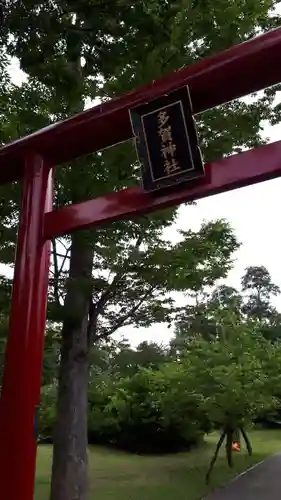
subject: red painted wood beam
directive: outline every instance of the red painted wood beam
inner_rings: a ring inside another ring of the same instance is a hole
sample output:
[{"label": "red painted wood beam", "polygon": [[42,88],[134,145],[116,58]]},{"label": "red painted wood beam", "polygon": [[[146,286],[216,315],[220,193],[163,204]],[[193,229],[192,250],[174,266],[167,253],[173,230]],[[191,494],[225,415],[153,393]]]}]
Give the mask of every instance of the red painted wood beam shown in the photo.
[{"label": "red painted wood beam", "polygon": [[50,247],[42,238],[42,227],[46,211],[52,209],[53,187],[53,174],[48,164],[39,156],[35,154],[26,159],[25,174],[22,185],[21,206],[10,316],[9,331],[7,340],[0,406],[0,498],[4,500],[32,500],[34,496],[34,482],[36,463],[37,438],[34,425],[36,409],[40,403],[40,393],[47,300]]},{"label": "red painted wood beam", "polygon": [[44,236],[47,240],[70,232],[74,230],[108,223],[120,219],[130,219],[140,215],[201,198],[271,179],[281,176],[281,141],[273,143],[222,159],[206,165],[209,181],[190,188],[183,188],[175,193],[156,197],[145,193],[138,187],[123,190],[117,193],[112,193],[95,199],[72,205],[56,210],[45,215]]},{"label": "red painted wood beam", "polygon": [[0,149],[0,184],[18,179],[22,176],[23,159],[27,152],[35,151],[47,158],[54,165],[62,163],[131,138],[132,134],[128,111],[133,106],[144,103],[154,98],[188,84],[190,87],[194,113],[198,113],[236,98],[277,83],[281,81],[281,67],[278,63],[281,51],[281,27],[203,60],[189,67],[184,68],[127,94],[92,108],[84,112],[11,143]]}]

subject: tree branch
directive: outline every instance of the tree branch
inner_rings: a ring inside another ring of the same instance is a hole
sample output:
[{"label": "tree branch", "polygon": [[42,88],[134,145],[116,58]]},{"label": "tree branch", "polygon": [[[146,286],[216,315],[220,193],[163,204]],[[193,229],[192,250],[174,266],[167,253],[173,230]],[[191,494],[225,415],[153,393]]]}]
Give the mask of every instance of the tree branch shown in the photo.
[{"label": "tree branch", "polygon": [[62,262],[59,270],[59,274],[61,273],[65,264],[66,259],[70,259],[70,255],[69,257],[68,255],[71,249],[71,246],[70,246],[66,249],[66,253],[63,257],[62,255],[63,259],[63,261]]},{"label": "tree branch", "polygon": [[57,252],[56,253],[57,257],[60,257],[64,259],[64,258],[68,258],[68,259],[71,257],[67,256],[67,257],[64,255]]},{"label": "tree branch", "polygon": [[134,314],[146,299],[152,292],[157,287],[154,285],[152,285],[143,296],[126,314],[120,318],[110,330],[103,334],[97,335],[93,338],[94,341],[99,340],[105,339],[111,335],[122,326],[123,326],[126,321]]},{"label": "tree branch", "polygon": [[[90,347],[93,340],[96,339],[95,335],[98,316],[102,313],[106,305],[110,298],[114,296],[120,282],[126,273],[133,256],[140,246],[143,241],[145,234],[145,228],[141,228],[138,236],[135,243],[133,250],[125,261],[122,268],[119,273],[117,273],[110,284],[102,294],[99,300],[95,304],[91,297],[89,304],[89,317],[87,329],[88,343]],[[145,298],[145,296],[137,306],[138,308]],[[147,215],[143,217],[147,220]],[[130,314],[133,314],[132,310]],[[126,319],[124,316],[124,322]]]},{"label": "tree branch", "polygon": [[[69,258],[68,255],[69,252],[71,247],[66,248],[66,254],[62,255],[57,252],[57,243],[55,239],[53,239],[52,242],[53,252],[52,250],[53,259],[54,271],[51,271],[51,272],[53,276],[52,282],[54,291],[54,298],[58,305],[62,305],[60,303],[60,296],[61,298],[59,283],[59,278],[65,264],[66,259]],[[59,265],[58,258],[58,257],[62,257],[63,259],[61,265]]]},{"label": "tree branch", "polygon": [[66,251],[68,251],[69,247],[69,245],[66,245],[61,237],[59,240],[59,243],[63,246]]},{"label": "tree branch", "polygon": [[118,285],[124,276],[127,270],[133,256],[136,250],[138,250],[144,238],[144,231],[141,231],[137,239],[134,247],[131,253],[125,261],[122,270],[116,274],[112,282],[111,283],[102,294],[100,298],[94,306],[99,315],[103,310],[110,297],[112,297],[117,289]]}]

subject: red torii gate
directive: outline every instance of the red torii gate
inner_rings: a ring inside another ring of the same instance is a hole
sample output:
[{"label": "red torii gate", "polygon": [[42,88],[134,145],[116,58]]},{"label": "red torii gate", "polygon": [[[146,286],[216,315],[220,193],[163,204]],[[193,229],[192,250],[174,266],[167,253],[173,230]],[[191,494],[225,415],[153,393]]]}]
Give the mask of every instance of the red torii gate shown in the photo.
[{"label": "red torii gate", "polygon": [[204,183],[187,187],[179,187],[176,192],[155,197],[137,187],[124,190],[57,210],[52,211],[53,175],[54,167],[62,163],[133,137],[128,110],[186,85],[190,88],[194,114],[198,113],[281,81],[281,65],[276,63],[279,59],[281,51],[281,27],[263,35],[183,69],[123,96],[105,103],[11,143],[0,149],[0,185],[21,179],[22,184],[21,209],[15,267],[9,334],[7,343],[0,412],[0,497],[4,500],[32,500],[33,496],[36,456],[36,438],[34,434],[34,416],[40,400],[41,371],[46,311],[50,247],[50,239],[77,229],[131,217],[148,212],[281,176],[281,141],[218,160],[206,166],[207,175]]}]

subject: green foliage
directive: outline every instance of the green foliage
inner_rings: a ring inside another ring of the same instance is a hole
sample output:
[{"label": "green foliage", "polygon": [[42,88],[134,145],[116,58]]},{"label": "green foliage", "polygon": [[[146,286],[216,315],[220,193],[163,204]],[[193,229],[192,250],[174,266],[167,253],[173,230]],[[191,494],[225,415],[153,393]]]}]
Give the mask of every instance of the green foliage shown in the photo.
[{"label": "green foliage", "polygon": [[[272,298],[279,293],[279,289],[273,282],[268,270],[261,266],[247,268],[241,282],[241,291],[225,285],[221,285],[210,291],[206,292],[202,289],[196,296],[195,304],[188,305],[178,312],[175,332],[175,336],[171,342],[172,355],[177,359],[182,359],[192,343],[199,336],[205,338],[207,349],[215,342],[220,342],[227,347],[231,346],[239,329],[250,341],[255,343],[252,348],[249,344],[249,351],[256,352],[259,344],[265,352],[274,356],[270,362],[274,371],[278,374],[278,354],[280,350],[280,314],[272,304]],[[280,385],[272,385],[269,399],[273,397],[278,408],[273,404],[266,405],[258,411],[253,408],[254,420],[266,426],[277,426],[280,420]],[[228,385],[234,375],[240,390],[244,390],[240,380],[237,376],[237,370],[232,372],[232,364],[230,360],[225,368],[226,372],[219,375],[218,379],[226,380]],[[257,377],[258,383],[256,389],[252,391],[253,394],[257,393],[256,404],[260,403],[258,398],[260,389],[258,384],[263,383],[263,379],[253,372],[253,378]],[[246,399],[245,404],[250,412],[250,405]],[[276,346],[262,342],[266,339]],[[272,372],[269,378],[271,382],[275,376]],[[223,384],[219,386],[224,392],[226,388]],[[219,426],[232,425],[232,423],[227,422]],[[241,366],[243,378],[245,367]],[[241,358],[243,361],[245,353],[241,353]],[[227,393],[227,397],[231,401],[231,395]],[[243,338],[240,345],[244,346]],[[228,357],[226,352],[221,355]],[[218,366],[222,366],[217,359]],[[210,415],[211,420],[216,417]],[[235,425],[244,425],[236,422]],[[265,372],[265,378],[269,374]],[[250,386],[253,381],[249,380]],[[222,402],[218,402],[218,407]]]},{"label": "green foliage", "polygon": [[245,296],[242,307],[242,310],[245,315],[255,321],[259,330],[264,336],[266,338],[273,341],[281,337],[280,320],[280,314],[272,303],[272,299],[280,294],[280,288],[273,282],[269,272],[264,266],[252,266],[247,268],[244,275],[241,280],[242,290]]},{"label": "green foliage", "polygon": [[[103,363],[103,371],[91,373],[88,394],[89,405],[88,416],[88,435],[90,443],[101,443],[140,453],[160,453],[176,451],[198,443],[204,432],[209,429],[209,421],[199,408],[197,398],[192,394],[182,393],[180,398],[174,396],[179,374],[174,363],[156,367],[154,357],[156,352],[159,357],[160,347],[156,350],[153,345],[147,346],[140,344],[136,350],[131,352],[132,360],[142,352],[138,365],[118,363],[122,350],[119,343],[118,349],[114,353],[112,348],[107,351],[107,356],[104,356],[105,348],[101,348],[100,354],[103,359],[107,359],[107,369]],[[42,441],[52,441],[53,433],[57,388],[55,383],[43,387],[41,395],[40,422],[40,437]],[[145,355],[148,346],[150,355],[149,361]],[[128,356],[128,349],[123,345],[123,352]],[[153,356],[153,362],[151,365],[151,352]]]},{"label": "green foliage", "polygon": [[42,383],[42,387],[48,386],[56,382],[58,377],[59,358],[60,344],[60,331],[54,329],[49,327],[46,331],[45,335],[44,356],[43,360]]},{"label": "green foliage", "polygon": [[211,342],[200,339],[195,339],[190,343],[187,355],[183,362],[187,373],[187,380],[190,385],[196,384],[197,389],[203,395],[205,408],[212,422],[219,426],[229,426],[234,429],[250,422],[260,414],[273,408],[278,403],[274,397],[274,392],[280,385],[280,377],[276,375],[277,363],[281,347],[272,345],[252,330],[254,326],[250,325],[246,328],[238,324],[231,327],[231,335],[227,335],[227,342],[223,342],[219,339]]},{"label": "green foliage", "polygon": [[193,296],[190,297],[190,303],[179,310],[176,315],[175,332],[175,336],[172,340],[171,345],[173,350],[179,353],[187,347],[192,337],[199,335],[206,340],[214,340],[225,336],[226,331],[224,325],[243,320],[242,313],[242,307],[243,299],[240,293],[233,288],[225,285],[217,286],[213,291],[206,291],[203,287],[195,296],[195,302]]},{"label": "green foliage", "polygon": [[260,321],[264,321],[268,319],[277,312],[274,307],[272,307],[271,298],[281,293],[278,286],[273,283],[269,271],[263,266],[253,266],[248,268],[247,267],[245,274],[242,279],[242,291],[247,292],[247,299],[244,305],[244,310],[247,315]]},{"label": "green foliage", "polygon": [[41,390],[41,398],[39,416],[39,441],[47,443],[53,443],[53,434],[55,422],[56,414],[56,410],[57,390],[56,383],[48,386],[43,386]]},{"label": "green foliage", "polygon": [[[179,402],[173,398],[175,378],[173,372],[170,378],[166,370],[156,372],[151,369],[141,368],[131,377],[118,379],[114,382],[108,377],[99,375],[89,384],[88,437],[90,443],[104,444],[128,450],[137,453],[160,453],[173,452],[188,448],[197,444],[205,432],[208,421],[199,408],[197,399],[192,395],[185,394]],[[53,385],[42,388],[40,414],[40,439],[44,442],[52,442],[55,417],[55,403],[57,392],[57,386]]]},{"label": "green foliage", "polygon": [[247,323],[239,321],[235,323],[231,315],[231,321],[225,321],[226,315],[221,318],[224,320],[223,329],[224,335],[214,340],[205,340],[200,337],[193,337],[189,343],[186,355],[182,360],[185,372],[185,387],[187,391],[195,390],[200,397],[201,407],[215,427],[221,429],[221,435],[206,475],[206,481],[208,482],[222,444],[226,440],[226,455],[228,464],[231,468],[233,464],[232,447],[235,432],[239,430],[244,438],[249,455],[253,452],[244,427],[259,417],[279,407],[280,404],[276,396],[281,387],[281,379],[278,369],[281,349],[279,344],[272,344],[256,331],[253,323]]},{"label": "green foliage", "polygon": [[241,291],[227,285],[223,284],[209,290],[202,286],[194,295],[188,294],[188,304],[177,311],[175,329],[176,335],[172,342],[173,349],[179,352],[187,344],[192,336],[199,334],[207,340],[225,336],[225,324],[231,324],[239,322],[245,324],[250,320],[255,325],[255,329],[267,339],[275,342],[281,336],[280,323],[280,314],[272,303],[272,299],[280,293],[279,287],[274,284],[268,270],[263,266],[247,267],[241,281]]},{"label": "green foliage", "polygon": [[[8,54],[17,57],[28,78],[20,88],[6,86],[0,96],[5,117],[0,128],[2,142],[82,110],[86,103],[94,99],[106,100],[130,90],[140,83],[149,82],[166,73],[244,40],[263,30],[276,25],[278,16],[269,15],[276,4],[276,0],[247,1],[164,1],[147,0],[130,4],[125,0],[104,2],[83,0],[42,1],[27,0],[23,2],[6,2],[4,10],[5,22],[1,32]],[[49,307],[49,320],[63,325],[61,378],[68,384],[60,384],[60,401],[65,397],[69,404],[69,411],[58,420],[64,423],[57,435],[74,434],[77,448],[58,453],[56,464],[60,463],[62,472],[73,470],[66,479],[58,476],[56,484],[66,488],[76,474],[75,495],[85,493],[85,466],[81,475],[77,463],[84,465],[86,452],[85,429],[74,425],[82,419],[71,420],[72,428],[66,426],[66,417],[74,407],[77,413],[85,412],[84,406],[78,407],[72,377],[74,365],[88,362],[88,347],[95,341],[103,339],[125,325],[146,326],[154,322],[172,321],[175,304],[167,294],[171,291],[198,291],[202,285],[212,285],[229,270],[232,253],[238,245],[229,226],[223,222],[205,224],[198,233],[185,232],[181,243],[174,245],[163,241],[162,232],[175,221],[176,210],[169,210],[130,222],[120,221],[110,226],[65,239],[53,245],[54,264]],[[57,169],[54,203],[59,206],[98,196],[138,183],[138,168],[132,143],[121,145]],[[262,120],[277,118],[274,109],[274,90],[257,97],[254,103],[234,102],[199,116],[198,123],[206,161],[261,143]],[[3,237],[0,241],[0,262],[13,262],[18,211],[18,190],[12,187],[6,191],[0,190],[4,211],[0,221]],[[72,460],[76,468],[65,466],[64,460]],[[65,444],[72,442],[68,435]]]},{"label": "green foliage", "polygon": [[138,372],[140,367],[149,368],[156,370],[160,367],[160,365],[169,359],[168,353],[166,348],[153,342],[149,343],[145,341],[139,344],[136,349],[133,349],[128,342],[117,343],[117,348],[111,362],[112,364],[112,372],[124,377],[133,375]]},{"label": "green foliage", "polygon": [[[154,453],[175,451],[195,444],[214,427],[224,429],[229,441],[235,429],[243,429],[254,421],[279,407],[277,396],[281,388],[279,369],[281,358],[281,345],[277,342],[272,344],[256,331],[254,324],[225,323],[226,343],[220,339],[208,341],[199,336],[191,339],[180,360],[175,361],[164,358],[165,362],[149,366],[146,356],[142,358],[137,366],[130,362],[118,364],[123,350],[126,359],[134,360],[133,352],[129,355],[128,345],[123,342],[115,345],[100,345],[101,370],[91,374],[88,397],[89,401],[88,432],[90,442],[107,444],[140,453]],[[41,423],[40,435],[45,439],[51,439],[54,419],[54,410],[56,387],[52,385],[45,388],[42,394]],[[140,345],[134,354],[140,353],[144,346]],[[156,348],[152,355],[160,352]]]},{"label": "green foliage", "polygon": [[196,444],[203,433],[199,419],[192,418],[196,413],[200,413],[197,409],[196,402],[193,397],[186,397],[184,404],[177,405],[175,401],[171,404],[171,381],[167,373],[156,372],[146,368],[138,371],[133,377],[122,379],[114,386],[114,393],[110,395],[109,400],[103,407],[99,409],[100,392],[97,400],[90,397],[89,424],[92,440],[110,443],[121,448],[140,453],[149,453],[172,452]]},{"label": "green foliage", "polygon": [[[221,5],[219,0],[208,9],[199,2],[195,5],[188,3],[148,1],[132,6],[123,1],[113,2],[107,5],[90,2],[22,2],[9,4],[5,10],[5,30],[14,36],[7,38],[7,53],[19,58],[21,67],[29,77],[19,88],[9,87],[10,105],[6,104],[6,93],[3,99],[6,121],[13,125],[4,139],[27,133],[83,108],[86,100],[96,98],[106,99],[131,89],[138,84],[155,78],[166,72],[192,62],[213,52],[249,38],[259,29],[274,26],[276,19],[267,15],[277,2],[266,0],[250,10],[244,1],[235,6],[229,1],[227,7],[228,17],[221,16]],[[230,256],[237,247],[237,243],[226,226],[220,222],[203,226],[199,233],[184,232],[182,243],[172,247],[161,240],[161,231],[174,221],[175,211],[168,211],[131,222],[118,222],[109,228],[88,232],[83,244],[93,247],[93,274],[91,283],[85,285],[89,290],[89,304],[92,289],[92,305],[90,309],[90,326],[95,340],[111,334],[122,326],[130,324],[145,326],[154,321],[171,320],[172,305],[165,295],[169,290],[198,289],[203,283],[209,285],[226,274],[230,264]],[[122,188],[138,181],[134,151],[131,144],[125,144],[57,170],[56,180],[56,205],[66,204]],[[270,94],[253,104],[239,103],[228,104],[219,110],[213,110],[200,117],[199,125],[206,161],[260,141],[260,121],[269,117],[274,95]],[[69,240],[53,247],[54,275],[51,281],[49,316],[51,320],[61,322],[72,313],[65,305],[67,271],[64,265],[68,260],[70,248]],[[12,262],[16,224],[17,208],[17,198],[14,192],[9,198],[5,227],[12,234],[7,234],[0,255],[2,261]],[[78,289],[85,280],[79,276],[72,280]],[[58,246],[63,255],[62,259],[58,258]],[[211,7],[214,16],[208,15]],[[224,35],[217,36],[218,31]]]},{"label": "green foliage", "polygon": [[[236,5],[230,0],[225,8],[229,15],[221,16],[221,1],[207,8],[200,3],[148,1],[132,6],[123,1],[105,3],[87,2],[69,2],[65,0],[58,3],[51,1],[10,3],[5,10],[5,31],[14,35],[7,40],[8,53],[19,58],[21,67],[29,76],[19,89],[14,86],[10,89],[10,104],[5,106],[6,120],[13,125],[13,133],[5,136],[6,140],[17,134],[22,135],[83,108],[86,101],[95,98],[107,99],[161,75],[230,45],[249,38],[260,28],[265,29],[275,25],[276,19],[267,15],[277,2],[266,0],[251,8],[243,1]],[[238,243],[230,240],[227,252],[225,229],[221,224],[203,227],[199,234],[183,233],[183,243],[172,249],[161,241],[160,233],[174,221],[175,211],[169,211],[128,223],[119,222],[109,228],[88,232],[84,243],[93,246],[94,265],[92,281],[88,287],[93,290],[91,311],[98,322],[94,324],[94,337],[109,335],[121,326],[129,324],[146,325],[154,321],[170,320],[171,303],[163,294],[172,289],[197,289],[203,284],[213,284],[215,279],[224,276],[229,267],[231,255]],[[57,170],[56,181],[56,204],[60,205],[99,195],[138,182],[134,150],[130,144],[124,144]],[[260,141],[260,121],[270,116],[271,93],[253,104],[233,103],[207,113],[200,118],[199,125],[206,161]],[[68,261],[70,246],[65,240],[66,250],[61,244],[54,247],[54,273],[49,308],[49,319],[61,322],[71,312],[64,307],[67,271],[61,264]],[[16,223],[4,239],[14,250]],[[10,218],[17,216],[17,199],[12,207],[8,204]],[[11,250],[4,261],[11,262],[13,258]],[[76,277],[76,286],[81,288],[81,277]],[[58,247],[64,256],[58,260]],[[140,245],[141,238],[142,251],[136,251]]]}]

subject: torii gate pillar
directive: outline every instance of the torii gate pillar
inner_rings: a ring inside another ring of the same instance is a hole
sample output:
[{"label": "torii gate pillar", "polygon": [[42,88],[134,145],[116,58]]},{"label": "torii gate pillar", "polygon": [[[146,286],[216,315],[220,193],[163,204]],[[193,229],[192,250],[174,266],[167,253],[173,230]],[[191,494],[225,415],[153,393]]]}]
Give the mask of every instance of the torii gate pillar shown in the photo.
[{"label": "torii gate pillar", "polygon": [[6,350],[6,360],[3,378],[0,411],[0,497],[4,500],[33,500],[37,439],[35,428],[36,409],[40,402],[41,371],[44,341],[49,265],[49,241],[45,241],[43,232],[45,212],[52,210],[53,183],[52,178],[52,169],[40,156],[32,154],[26,157],[22,187],[20,216],[10,319],[9,333]]}]

